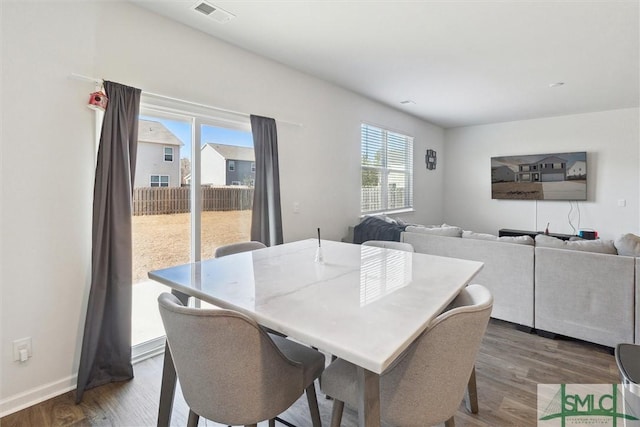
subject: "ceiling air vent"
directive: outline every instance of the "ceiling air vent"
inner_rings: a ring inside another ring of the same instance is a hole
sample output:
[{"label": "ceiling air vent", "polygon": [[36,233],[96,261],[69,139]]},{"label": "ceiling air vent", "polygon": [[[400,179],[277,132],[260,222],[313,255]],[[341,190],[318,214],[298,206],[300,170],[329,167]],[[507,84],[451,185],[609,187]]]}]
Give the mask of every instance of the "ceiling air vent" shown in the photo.
[{"label": "ceiling air vent", "polygon": [[206,16],[211,18],[219,23],[224,23],[228,22],[236,16],[231,13],[226,11],[212,4],[205,1],[200,1],[191,7],[196,11]]}]

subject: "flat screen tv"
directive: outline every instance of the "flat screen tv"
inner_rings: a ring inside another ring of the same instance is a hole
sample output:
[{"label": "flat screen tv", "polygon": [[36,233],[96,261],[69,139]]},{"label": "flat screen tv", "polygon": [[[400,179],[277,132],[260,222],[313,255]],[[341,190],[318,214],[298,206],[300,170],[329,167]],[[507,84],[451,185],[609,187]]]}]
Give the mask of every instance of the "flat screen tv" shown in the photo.
[{"label": "flat screen tv", "polygon": [[582,201],[587,200],[587,157],[586,152],[572,152],[568,153],[561,153],[530,155],[491,157],[492,199],[550,200],[573,200]]}]

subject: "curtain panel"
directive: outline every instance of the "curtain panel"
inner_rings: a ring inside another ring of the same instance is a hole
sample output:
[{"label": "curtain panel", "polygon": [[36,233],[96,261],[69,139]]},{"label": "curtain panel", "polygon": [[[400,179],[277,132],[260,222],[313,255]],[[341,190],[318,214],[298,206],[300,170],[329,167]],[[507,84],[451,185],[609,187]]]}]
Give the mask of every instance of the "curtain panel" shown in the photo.
[{"label": "curtain panel", "polygon": [[76,402],[80,402],[85,390],[111,382],[133,379],[133,370],[131,362],[132,274],[132,193],[135,171],[138,131],[138,119],[141,90],[116,83],[106,81],[104,85],[108,101],[101,132],[94,187],[92,238],[92,258],[91,285],[87,309],[76,393]]},{"label": "curtain panel", "polygon": [[251,230],[251,240],[259,241],[268,246],[283,244],[283,236],[281,210],[278,155],[276,121],[272,118],[250,115],[255,154],[256,169]]}]

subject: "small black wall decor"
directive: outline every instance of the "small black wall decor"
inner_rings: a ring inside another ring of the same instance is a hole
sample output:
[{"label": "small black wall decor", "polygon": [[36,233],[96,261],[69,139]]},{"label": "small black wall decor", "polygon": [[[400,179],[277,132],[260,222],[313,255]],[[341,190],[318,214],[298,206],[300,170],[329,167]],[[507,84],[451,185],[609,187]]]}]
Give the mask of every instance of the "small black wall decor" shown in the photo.
[{"label": "small black wall decor", "polygon": [[429,170],[435,170],[436,168],[437,161],[436,152],[435,150],[427,149],[425,157],[426,168]]}]

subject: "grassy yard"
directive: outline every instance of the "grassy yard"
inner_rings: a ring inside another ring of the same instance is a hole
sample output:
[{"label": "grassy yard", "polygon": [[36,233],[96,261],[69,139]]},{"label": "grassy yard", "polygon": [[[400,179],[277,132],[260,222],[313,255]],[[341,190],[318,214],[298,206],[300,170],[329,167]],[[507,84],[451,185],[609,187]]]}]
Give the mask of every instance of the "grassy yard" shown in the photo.
[{"label": "grassy yard", "polygon": [[[137,216],[133,217],[133,284],[147,279],[147,271],[189,262],[190,244],[190,213],[181,214]],[[216,247],[230,243],[250,240],[251,209],[242,211],[210,211],[202,212],[202,231],[201,235],[202,245],[202,259],[211,258]]]}]

